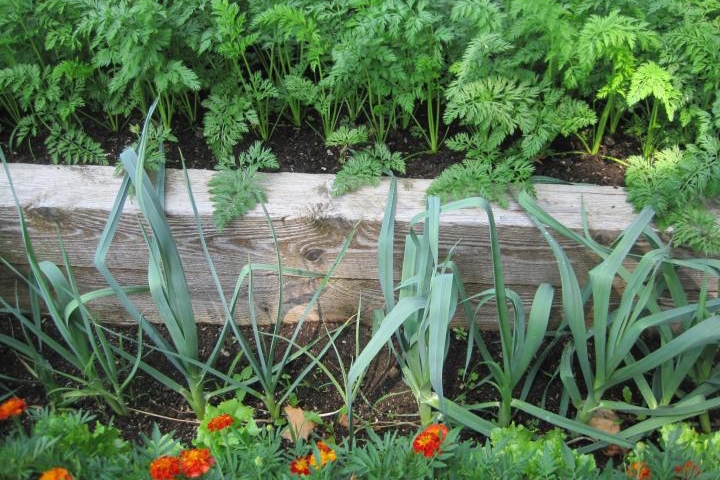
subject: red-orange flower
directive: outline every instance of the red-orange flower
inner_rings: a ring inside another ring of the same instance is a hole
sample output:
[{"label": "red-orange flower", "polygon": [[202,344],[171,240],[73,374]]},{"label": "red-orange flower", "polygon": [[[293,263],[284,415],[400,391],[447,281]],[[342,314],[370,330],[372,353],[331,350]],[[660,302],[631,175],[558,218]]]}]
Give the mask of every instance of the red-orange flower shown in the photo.
[{"label": "red-orange flower", "polygon": [[73,480],[73,477],[67,469],[56,467],[46,471],[40,476],[39,480]]},{"label": "red-orange flower", "polygon": [[162,456],[157,458],[150,464],[149,471],[153,480],[175,480],[175,476],[180,474],[180,462],[177,457],[167,456]]},{"label": "red-orange flower", "polygon": [[627,476],[635,480],[649,480],[652,478],[651,473],[646,462],[634,461],[629,466],[626,471]]},{"label": "red-orange flower", "polygon": [[449,429],[443,424],[432,424],[416,436],[412,446],[414,451],[428,458],[433,456],[440,451],[440,448],[446,437]]},{"label": "red-orange flower", "polygon": [[183,473],[186,477],[191,478],[199,477],[209,471],[215,462],[214,458],[211,455],[209,449],[205,448],[182,451],[179,457],[180,466]]},{"label": "red-orange flower", "polygon": [[210,432],[214,432],[222,430],[230,426],[235,422],[232,416],[228,414],[221,414],[211,419],[208,424],[207,427]]},{"label": "red-orange flower", "polygon": [[13,416],[21,415],[27,408],[26,402],[22,399],[17,397],[13,397],[0,404],[0,420],[5,420]]},{"label": "red-orange flower", "polygon": [[693,478],[700,476],[702,472],[699,467],[694,461],[688,460],[682,465],[676,466],[674,470],[677,475],[681,475],[681,478],[685,480]]},{"label": "red-orange flower", "polygon": [[303,476],[310,474],[310,465],[309,456],[304,456],[295,459],[291,462],[290,467],[290,471],[295,474]]}]

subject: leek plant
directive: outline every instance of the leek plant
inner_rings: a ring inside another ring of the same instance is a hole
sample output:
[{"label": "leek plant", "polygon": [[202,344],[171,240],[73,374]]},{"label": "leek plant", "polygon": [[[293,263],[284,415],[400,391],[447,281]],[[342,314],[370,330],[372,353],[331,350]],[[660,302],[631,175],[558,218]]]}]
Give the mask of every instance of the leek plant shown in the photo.
[{"label": "leek plant", "polygon": [[[571,341],[565,346],[558,372],[566,392],[560,414],[551,412],[512,396],[513,390],[500,390],[500,401],[465,407],[436,395],[427,400],[428,404],[443,411],[448,417],[484,434],[489,433],[495,424],[478,416],[471,410],[498,407],[500,421],[505,420],[503,409],[514,408],[575,433],[599,440],[583,449],[590,451],[611,443],[630,448],[635,440],[663,425],[700,415],[702,420],[708,410],[720,406],[720,398],[716,395],[720,368],[714,364],[714,356],[720,337],[719,299],[710,297],[704,289],[698,302],[689,302],[676,271],[680,266],[702,272],[709,277],[720,277],[720,262],[709,259],[676,260],[670,256],[671,251],[648,226],[654,214],[650,209],[643,210],[610,249],[591,239],[585,220],[585,237],[568,229],[541,209],[525,191],[519,195],[519,203],[527,211],[550,245],[560,268],[562,295],[562,331],[569,330]],[[540,287],[534,300],[527,328],[522,321],[515,324],[515,332],[510,336],[505,303],[509,299],[516,313],[522,311],[522,306],[514,301],[511,294],[504,295],[498,255],[494,260],[495,292],[483,292],[476,297],[481,303],[492,295],[496,298],[503,355],[502,366],[483,352],[482,345],[477,341],[480,352],[490,369],[491,382],[496,386],[516,385],[516,375],[529,365],[521,360],[528,354],[533,355],[533,331],[541,333],[547,304],[540,300],[550,293],[549,287]],[[582,244],[600,256],[603,260],[590,271],[588,284],[582,288],[562,247],[549,233],[545,225],[549,225],[563,235]],[[607,408],[647,418],[613,436],[586,425],[597,409]],[[604,400],[603,396],[612,386],[634,381],[646,403],[644,407]],[[652,351],[643,342],[641,335],[656,328],[660,335],[661,346]],[[629,254],[642,234],[652,248],[642,256]],[[613,309],[612,290],[619,277],[625,285],[617,307]],[[584,307],[590,298],[593,323],[587,326]],[[574,420],[565,417],[570,400],[578,411]],[[675,305],[671,308],[663,308],[663,292],[668,292]],[[696,387],[686,391],[680,387],[684,380],[695,381]],[[526,387],[532,380],[535,367],[527,371]],[[625,264],[632,259],[637,262],[632,272]],[[581,367],[579,376],[573,370],[573,360]],[[517,347],[523,338],[527,345]],[[493,249],[497,248],[496,241],[490,241]]]},{"label": "leek plant", "polygon": [[[718,368],[701,367],[704,376],[698,377],[694,366],[700,358],[710,361],[704,353],[709,348],[716,348],[720,337],[720,299],[703,294],[698,302],[688,302],[676,271],[677,267],[689,268],[717,277],[720,272],[718,260],[704,259],[682,260],[672,259],[672,249],[663,243],[649,226],[655,212],[649,208],[644,209],[609,249],[591,239],[585,218],[585,237],[570,230],[539,208],[529,195],[522,193],[518,201],[526,209],[551,245],[560,269],[563,295],[563,320],[569,329],[572,340],[566,345],[561,359],[560,376],[569,399],[577,409],[577,421],[588,422],[599,407],[645,415],[650,418],[619,433],[625,438],[643,434],[664,424],[703,414],[710,409],[720,407],[720,397],[715,396]],[[579,242],[601,256],[602,261],[590,271],[587,286],[581,287],[567,257],[543,224],[547,224],[564,236]],[[648,406],[643,409],[624,402],[609,402],[602,399],[609,388],[630,381],[635,381]],[[651,352],[640,336],[654,330],[659,331],[661,344]],[[691,392],[684,392],[679,384],[694,371],[701,384]],[[631,250],[642,235],[652,247],[642,255],[631,254]],[[613,290],[618,279],[624,284],[617,307],[613,308]],[[671,308],[661,308],[665,291],[676,305]],[[584,305],[591,299],[591,322],[587,325]],[[580,375],[573,371],[573,359],[578,363]],[[628,261],[635,262],[634,269],[630,270],[626,265]]]},{"label": "leek plant", "polygon": [[[356,228],[351,231],[340,250],[337,258],[327,273],[318,273],[300,269],[283,267],[279,250],[276,245],[277,264],[246,264],[238,275],[232,295],[228,301],[209,253],[194,199],[186,177],[188,192],[201,245],[223,308],[225,322],[213,351],[204,361],[199,358],[197,327],[192,308],[190,292],[180,256],[163,207],[163,169],[158,172],[157,187],[153,186],[143,170],[149,120],[152,114],[151,109],[137,153],[130,149],[120,155],[126,174],[96,253],[96,265],[133,319],[138,322],[159,351],[163,353],[184,378],[185,387],[149,365],[141,364],[141,368],[168,387],[180,392],[186,399],[198,418],[202,419],[208,398],[236,389],[240,389],[260,399],[275,420],[279,420],[282,403],[320,360],[321,355],[317,357],[281,392],[283,373],[288,363],[305,354],[312,345],[297,348],[296,340],[307,316],[313,309],[348,248]],[[166,340],[152,323],[135,306],[109,270],[105,261],[117,228],[122,208],[132,185],[136,200],[152,235],[143,228],[143,233],[150,255],[147,290],[151,293],[170,338]],[[321,280],[319,286],[297,322],[284,350],[280,349],[283,303],[283,287],[286,274]],[[266,333],[261,330],[256,314],[253,290],[253,275],[258,272],[273,273],[279,275],[279,289],[277,313],[271,332]],[[212,368],[223,342],[231,331],[250,367],[251,378],[237,380]],[[234,321],[237,304],[244,287],[247,291],[252,337],[243,333]],[[225,385],[214,391],[205,389],[209,374],[223,380]],[[274,244],[277,245],[276,233],[265,210]],[[259,390],[252,386],[259,383]]]},{"label": "leek plant", "polygon": [[[385,303],[384,309],[376,311],[374,315],[375,333],[349,369],[347,391],[352,391],[356,381],[363,375],[372,360],[385,345],[389,344],[402,371],[404,380],[410,388],[417,401],[422,425],[430,424],[433,410],[424,402],[436,391],[442,396],[442,373],[444,360],[447,354],[449,325],[462,292],[462,285],[457,275],[457,270],[449,258],[443,259],[439,258],[439,237],[440,201],[435,197],[429,197],[426,212],[413,218],[405,243],[401,280],[396,286],[393,280],[394,265],[393,258],[396,198],[396,180],[392,178],[389,196],[378,244],[378,264],[381,287]],[[425,222],[422,234],[416,231],[419,222]],[[347,398],[349,415],[352,411],[352,398]],[[389,343],[395,338],[396,345]]]},{"label": "leek plant", "polygon": [[[502,361],[492,357],[474,321],[475,315],[469,315],[469,341],[474,343],[482,357],[483,363],[490,370],[489,381],[498,391],[500,398],[499,402],[491,402],[485,405],[476,405],[475,408],[497,407],[497,422],[500,427],[508,427],[512,419],[512,403],[514,391],[524,377],[526,381],[520,399],[524,400],[535,377],[538,368],[533,368],[533,361],[538,354],[540,359],[544,359],[549,348],[539,350],[546,338],[554,293],[553,287],[546,283],[540,285],[537,290],[528,317],[525,311],[522,300],[518,294],[505,286],[499,240],[491,207],[485,200],[478,198],[468,199],[467,203],[476,205],[484,210],[488,219],[494,287],[469,298],[465,308],[469,308],[473,300],[477,300],[475,314],[487,301],[494,301],[496,310],[502,351]],[[470,360],[470,350],[468,350],[467,366]]]},{"label": "leek plant", "polygon": [[[110,289],[99,289],[81,295],[61,238],[60,249],[63,260],[62,268],[52,262],[38,259],[28,232],[26,221],[12,182],[3,152],[0,155],[17,208],[23,247],[26,253],[30,274],[25,276],[0,256],[0,261],[24,283],[30,296],[30,313],[21,309],[17,299],[14,305],[0,297],[0,312],[11,314],[19,322],[20,334],[11,336],[0,334],[0,344],[4,344],[19,355],[33,377],[43,385],[50,399],[61,404],[72,403],[84,398],[96,398],[105,403],[118,415],[126,414],[125,391],[133,379],[141,361],[142,348],[138,348],[135,356],[119,354],[124,338],[119,336],[120,348],[111,343],[106,332],[106,328],[99,324],[85,306],[86,302],[113,294]],[[72,371],[61,370],[53,366],[48,357],[48,352],[54,352],[72,367]],[[47,312],[50,325],[57,331],[57,335],[48,333],[43,324],[43,311]],[[72,384],[72,388],[60,387],[60,376]]]},{"label": "leek plant", "polygon": [[[432,409],[465,426],[488,436],[498,424],[481,417],[471,410],[498,410],[498,420],[510,424],[512,409],[517,409],[577,433],[630,447],[632,443],[522,401],[541,361],[533,362],[537,353],[541,359],[547,352],[539,349],[546,335],[552,296],[552,288],[546,284],[539,288],[527,321],[518,295],[505,287],[497,233],[490,205],[482,198],[471,198],[449,203],[441,207],[438,198],[429,197],[426,210],[412,218],[406,240],[400,282],[395,284],[393,278],[393,254],[396,183],[393,178],[379,240],[378,259],[380,282],[385,301],[385,309],[375,313],[373,336],[352,365],[348,373],[346,391],[350,392],[382,347],[389,343],[402,371],[404,379],[415,396],[419,407],[421,422],[426,423],[432,419]],[[470,298],[466,294],[457,266],[449,258],[439,259],[440,213],[465,208],[482,208],[488,216],[495,287]],[[491,381],[501,394],[501,400],[473,406],[462,406],[443,395],[442,370],[448,347],[449,326],[458,305],[471,326],[469,340],[474,343],[489,366]],[[501,362],[491,357],[474,323],[473,299],[479,306],[494,299],[499,313],[499,323],[504,358]],[[513,391],[524,377],[527,383],[519,398],[513,398]],[[352,398],[349,394],[346,403],[352,420]],[[424,226],[422,233],[417,233],[416,228],[422,222]],[[508,302],[513,306],[514,316],[509,313]]]},{"label": "leek plant", "polygon": [[[198,347],[198,333],[190,298],[190,293],[179,253],[164,210],[164,164],[159,167],[157,189],[152,185],[144,169],[149,126],[154,104],[146,121],[137,152],[132,149],[125,150],[120,157],[125,173],[120,189],[96,250],[95,265],[117,296],[118,300],[151,340],[158,350],[164,354],[185,380],[185,386],[147,364],[142,364],[141,368],[166,386],[181,393],[197,416],[201,419],[205,409],[206,398],[203,386],[210,366],[219,352],[220,341],[205,364],[200,361]],[[142,232],[149,253],[148,284],[144,290],[150,292],[171,340],[167,341],[160,332],[132,302],[125,290],[113,275],[107,265],[106,260],[117,230],[123,207],[132,189],[134,188],[135,198],[151,234],[142,226]]]},{"label": "leek plant", "polygon": [[[212,270],[215,282],[226,316],[225,328],[230,329],[251,369],[253,376],[246,384],[230,381],[224,390],[242,388],[263,402],[274,421],[281,421],[281,407],[288,400],[295,389],[321,360],[340,331],[328,337],[328,342],[316,356],[309,354],[309,350],[315,343],[303,346],[297,344],[297,338],[309,314],[315,306],[345,254],[356,231],[357,225],[347,236],[334,262],[326,273],[318,273],[300,269],[283,267],[274,229],[265,210],[274,243],[277,260],[275,264],[248,264],[240,271],[230,302],[225,302],[225,296],[214,268],[210,259],[204,239],[201,233],[201,243]],[[317,279],[319,283],[311,299],[305,306],[292,331],[290,338],[283,338],[280,331],[283,323],[282,313],[284,304],[284,278],[285,274]],[[257,317],[253,289],[253,275],[257,272],[276,273],[279,278],[279,292],[275,318],[270,332],[266,333],[261,330]],[[250,324],[252,329],[252,336],[245,335],[233,320],[239,297],[246,282]],[[296,374],[289,385],[284,385],[283,377],[286,367],[289,363],[303,355],[308,355],[312,360],[300,373]],[[259,383],[260,389],[254,389],[253,383]],[[287,344],[281,349],[281,341]]]}]

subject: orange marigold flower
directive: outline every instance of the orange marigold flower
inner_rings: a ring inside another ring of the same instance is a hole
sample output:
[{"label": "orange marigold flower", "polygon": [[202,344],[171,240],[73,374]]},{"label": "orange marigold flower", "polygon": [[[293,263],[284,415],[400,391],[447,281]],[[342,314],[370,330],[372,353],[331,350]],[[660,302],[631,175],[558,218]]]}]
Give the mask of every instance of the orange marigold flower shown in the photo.
[{"label": "orange marigold flower", "polygon": [[227,414],[221,414],[211,419],[208,424],[207,427],[210,432],[214,432],[222,430],[230,426],[234,423],[234,419],[231,415]]},{"label": "orange marigold flower", "polygon": [[27,408],[25,400],[17,397],[13,397],[0,404],[0,420],[5,420],[13,416],[21,415]]},{"label": "orange marigold flower", "polygon": [[150,465],[149,472],[153,480],[175,480],[175,476],[180,474],[180,462],[177,457],[167,456],[162,456],[155,459]]},{"label": "orange marigold flower", "polygon": [[649,480],[652,478],[650,470],[646,462],[638,461],[633,461],[630,465],[626,471],[627,476],[633,479],[638,480]]},{"label": "orange marigold flower", "polygon": [[412,445],[414,451],[428,458],[433,456],[440,451],[440,448],[446,437],[449,429],[444,425],[440,424],[432,424],[416,436]]},{"label": "orange marigold flower", "polygon": [[321,452],[325,452],[327,453],[332,451],[332,450],[326,443],[322,441],[318,441],[316,445]]},{"label": "orange marigold flower", "polygon": [[321,462],[320,467],[318,467],[316,457],[313,453],[307,456],[309,460],[311,466],[315,468],[320,468],[324,466],[331,461],[335,461],[337,458],[335,451],[328,446],[323,441],[318,441],[317,445],[320,455],[320,460]]},{"label": "orange marigold flower", "polygon": [[426,433],[434,435],[438,437],[441,443],[443,442],[448,433],[448,429],[446,425],[442,424],[430,424],[425,430]]},{"label": "orange marigold flower", "polygon": [[699,476],[702,472],[699,467],[694,461],[688,460],[682,465],[676,466],[674,470],[677,475],[681,475],[684,480],[685,480]]},{"label": "orange marigold flower", "polygon": [[308,456],[306,456],[297,458],[291,462],[290,467],[290,472],[301,476],[310,475],[310,462]]},{"label": "orange marigold flower", "polygon": [[67,469],[56,467],[46,471],[40,476],[39,480],[73,480],[73,477]]},{"label": "orange marigold flower", "polygon": [[194,478],[199,477],[209,471],[215,462],[214,458],[211,455],[209,449],[205,448],[182,451],[179,458],[181,468],[184,475],[189,478]]}]

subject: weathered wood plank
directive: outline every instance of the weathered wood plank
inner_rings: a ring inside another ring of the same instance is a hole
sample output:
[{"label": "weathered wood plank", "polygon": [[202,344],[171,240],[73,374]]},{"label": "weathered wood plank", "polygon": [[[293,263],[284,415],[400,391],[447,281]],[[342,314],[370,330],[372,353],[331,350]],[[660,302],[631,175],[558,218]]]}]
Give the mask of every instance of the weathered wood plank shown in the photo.
[{"label": "weathered wood plank", "polygon": [[[318,309],[310,317],[343,320],[356,311],[359,293],[366,311],[381,306],[381,296],[377,285],[376,244],[386,200],[388,181],[375,188],[364,188],[356,194],[335,198],[329,194],[333,176],[279,173],[264,176],[268,197],[267,209],[278,236],[278,245],[285,266],[324,272],[332,265],[352,227],[359,222],[358,231]],[[56,167],[10,164],[11,175],[39,257],[60,263],[61,258],[57,234],[61,235],[80,284],[86,289],[104,286],[92,263],[96,245],[121,182],[110,167]],[[248,262],[273,263],[276,255],[265,216],[259,207],[221,233],[214,230],[207,183],[212,171],[189,171],[190,182],[212,256],[225,289],[230,293],[238,272]],[[539,283],[560,284],[557,269],[550,249],[519,206],[511,202],[507,209],[494,208],[500,237],[507,282],[529,300]],[[581,229],[580,200],[584,202],[593,235],[607,243],[616,237],[635,216],[622,188],[588,186],[537,185],[539,204],[572,229]],[[166,202],[168,214],[190,282],[198,321],[219,322],[223,317],[196,231],[182,172],[168,171]],[[476,292],[492,284],[486,215],[474,209],[443,215],[441,246],[445,251],[458,243],[454,258],[461,267],[464,279]],[[108,263],[123,283],[136,284],[146,281],[147,254],[139,226],[141,215],[131,200],[126,207]],[[0,255],[21,267],[26,263],[20,241],[17,214],[5,175],[0,175]],[[399,180],[398,188],[396,262],[399,267],[402,257],[402,244],[411,217],[424,209],[424,196],[429,180]],[[314,290],[315,281],[288,278],[287,307],[282,315],[287,322],[295,319]],[[274,319],[277,279],[256,280],[256,297],[262,322]],[[597,259],[579,246],[562,242],[580,276],[594,265]],[[119,311],[116,305],[97,306],[104,319]],[[10,279],[0,280],[0,294],[8,294]],[[480,317],[480,323],[493,324],[493,312]],[[149,300],[138,301],[144,310],[152,311]]]}]

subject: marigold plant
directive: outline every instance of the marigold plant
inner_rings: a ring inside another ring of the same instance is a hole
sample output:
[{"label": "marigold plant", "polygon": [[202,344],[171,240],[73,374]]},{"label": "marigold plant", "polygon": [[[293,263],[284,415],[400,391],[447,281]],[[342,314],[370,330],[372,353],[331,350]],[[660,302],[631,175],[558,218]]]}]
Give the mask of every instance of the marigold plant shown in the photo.
[{"label": "marigold plant", "polygon": [[650,470],[647,463],[642,461],[633,461],[629,466],[626,471],[627,476],[635,480],[650,480],[652,477]]},{"label": "marigold plant", "polygon": [[180,462],[177,457],[167,456],[162,456],[157,458],[150,464],[149,473],[153,480],[175,480],[175,476],[180,473]]},{"label": "marigold plant", "polygon": [[674,473],[684,480],[686,480],[698,477],[702,474],[702,472],[698,465],[694,461],[688,460],[682,465],[675,466]]},{"label": "marigold plant", "polygon": [[314,453],[301,457],[297,458],[291,462],[290,467],[291,474],[292,473],[303,476],[310,474],[310,467],[316,469],[320,469],[330,462],[336,461],[337,457],[335,451],[321,440],[316,443],[320,456],[320,465],[318,465],[317,459]]},{"label": "marigold plant", "polygon": [[185,450],[180,453],[179,459],[180,467],[184,475],[189,478],[197,478],[208,472],[215,462],[214,458],[211,455],[209,449],[205,448],[201,448],[197,449]]},{"label": "marigold plant", "polygon": [[214,432],[222,430],[229,427],[234,423],[234,418],[229,414],[221,414],[211,419],[208,424],[207,427],[210,432]]},{"label": "marigold plant", "polygon": [[448,427],[439,423],[430,425],[416,436],[413,442],[412,447],[415,452],[429,458],[440,452],[440,448],[448,433]]},{"label": "marigold plant", "polygon": [[21,415],[27,408],[25,400],[17,397],[13,397],[0,404],[0,420],[5,420],[11,417]]},{"label": "marigold plant", "polygon": [[74,480],[73,476],[71,475],[69,471],[60,467],[56,467],[51,469],[44,472],[39,478],[39,480]]}]

